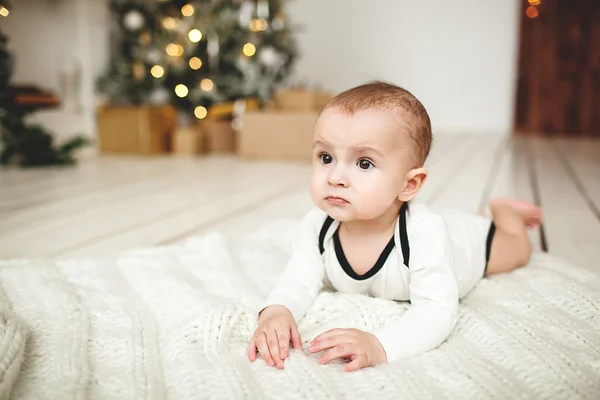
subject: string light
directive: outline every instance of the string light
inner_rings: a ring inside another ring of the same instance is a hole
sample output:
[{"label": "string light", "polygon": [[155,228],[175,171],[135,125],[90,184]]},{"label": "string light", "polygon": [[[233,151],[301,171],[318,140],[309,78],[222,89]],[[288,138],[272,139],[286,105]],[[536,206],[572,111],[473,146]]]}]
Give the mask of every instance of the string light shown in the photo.
[{"label": "string light", "polygon": [[193,15],[195,10],[193,6],[189,4],[187,4],[183,6],[181,10],[182,15],[188,17]]},{"label": "string light", "polygon": [[203,119],[207,117],[208,112],[206,108],[202,106],[197,106],[194,111],[194,115],[199,119]]},{"label": "string light", "polygon": [[202,38],[202,33],[197,29],[193,29],[189,32],[188,36],[191,42],[195,43],[199,42]]},{"label": "string light", "polygon": [[167,45],[166,50],[167,54],[174,57],[177,57],[182,55],[184,51],[182,46],[178,44],[170,43],[172,44]]},{"label": "string light", "polygon": [[249,57],[253,56],[256,52],[256,47],[251,43],[246,43],[243,47],[243,53],[248,57]]},{"label": "string light", "polygon": [[187,96],[189,92],[188,87],[182,84],[178,84],[175,88],[175,92],[178,97],[183,98]]},{"label": "string light", "polygon": [[9,14],[9,10],[6,8],[2,6],[0,6],[0,16],[5,17],[7,17]]},{"label": "string light", "polygon": [[529,4],[533,6],[539,5],[541,1],[539,0],[529,0]]},{"label": "string light", "polygon": [[190,68],[197,70],[202,67],[202,61],[197,57],[192,57],[191,59],[190,57],[189,64]]},{"label": "string light", "polygon": [[165,28],[169,30],[175,29],[176,25],[176,21],[171,17],[167,17],[163,19],[162,23]]},{"label": "string light", "polygon": [[254,32],[260,31],[264,31],[266,30],[268,26],[268,22],[264,19],[260,18],[262,19],[253,19],[250,24],[250,29]]},{"label": "string light", "polygon": [[202,80],[200,84],[201,89],[205,91],[209,91],[213,89],[214,85],[213,81],[210,79],[206,78]]},{"label": "string light", "polygon": [[161,78],[164,74],[164,69],[162,66],[158,65],[154,65],[151,69],[151,75],[155,78]]},{"label": "string light", "polygon": [[539,13],[536,7],[532,6],[529,6],[526,11],[526,16],[531,19],[536,18],[539,14]]}]

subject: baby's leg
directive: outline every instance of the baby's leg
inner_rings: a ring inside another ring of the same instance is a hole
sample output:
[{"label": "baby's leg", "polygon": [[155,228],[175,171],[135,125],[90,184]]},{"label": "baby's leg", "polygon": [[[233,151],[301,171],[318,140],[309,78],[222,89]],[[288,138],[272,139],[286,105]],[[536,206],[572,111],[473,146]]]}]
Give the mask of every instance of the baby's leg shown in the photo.
[{"label": "baby's leg", "polygon": [[519,200],[498,198],[491,201],[491,206],[492,218],[496,227],[496,229],[491,246],[490,258],[488,264],[486,275],[498,274],[511,271],[516,268],[523,266],[529,261],[531,254],[531,246],[527,232],[527,228],[532,228],[540,224],[542,215],[541,209],[533,204]]}]

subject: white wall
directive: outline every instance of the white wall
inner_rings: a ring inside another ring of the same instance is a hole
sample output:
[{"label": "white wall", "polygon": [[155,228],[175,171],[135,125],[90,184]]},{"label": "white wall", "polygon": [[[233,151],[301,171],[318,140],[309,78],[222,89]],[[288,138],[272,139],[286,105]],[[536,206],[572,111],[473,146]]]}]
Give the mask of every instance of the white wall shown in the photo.
[{"label": "white wall", "polygon": [[99,73],[103,71],[108,59],[108,32],[107,28],[108,14],[105,0],[22,0],[13,2],[9,16],[2,20],[2,28],[10,38],[9,46],[16,59],[15,70],[12,79],[13,83],[37,85],[41,89],[53,91],[62,98],[61,72],[73,64],[78,65],[81,73],[78,97],[79,111],[67,110],[64,106],[59,109],[37,113],[32,119],[45,125],[54,131],[59,136],[69,136],[78,132],[92,137],[94,133],[94,82]]},{"label": "white wall", "polygon": [[431,115],[434,133],[494,133],[507,134],[512,131],[516,77],[519,14],[522,10],[519,0],[494,1],[490,0],[372,0],[295,0],[290,3],[290,16],[295,22],[303,25],[305,32],[298,36],[303,54],[297,66],[297,77],[310,82],[319,82],[336,92],[373,79],[389,80],[410,90],[422,101]]}]

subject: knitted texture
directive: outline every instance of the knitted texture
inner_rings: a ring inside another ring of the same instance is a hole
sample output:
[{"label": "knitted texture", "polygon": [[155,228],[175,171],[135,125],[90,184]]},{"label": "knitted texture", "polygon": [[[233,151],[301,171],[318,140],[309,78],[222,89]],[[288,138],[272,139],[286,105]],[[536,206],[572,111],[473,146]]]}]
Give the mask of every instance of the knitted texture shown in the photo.
[{"label": "knitted texture", "polygon": [[20,323],[18,318],[9,311],[5,310],[0,311],[0,399],[9,399],[12,388],[19,375],[20,368],[23,360],[26,340],[26,333],[23,324]]},{"label": "knitted texture", "polygon": [[[416,358],[349,373],[341,372],[340,361],[320,366],[315,355],[293,349],[283,371],[268,367],[261,359],[251,364],[246,357],[247,344],[257,324],[255,313],[285,265],[298,221],[281,221],[242,239],[217,233],[194,238],[181,245],[132,251],[112,258],[67,261],[17,260],[0,262],[1,299],[24,324],[29,332],[23,364],[19,358],[25,337],[15,319],[0,318],[0,392],[6,394],[12,386],[11,399],[340,399],[345,398],[430,399],[597,399],[600,391],[600,275],[544,254],[536,254],[528,267],[483,281],[461,304],[458,323],[450,338],[438,348]],[[313,338],[329,328],[349,327],[373,331],[407,309],[407,304],[355,295],[322,292],[298,326],[305,349]]]}]

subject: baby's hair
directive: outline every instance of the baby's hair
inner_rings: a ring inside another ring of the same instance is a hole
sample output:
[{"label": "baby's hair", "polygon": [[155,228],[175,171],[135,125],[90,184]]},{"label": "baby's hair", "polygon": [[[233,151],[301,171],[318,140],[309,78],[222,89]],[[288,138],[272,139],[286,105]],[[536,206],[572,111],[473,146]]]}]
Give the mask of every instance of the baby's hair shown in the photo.
[{"label": "baby's hair", "polygon": [[420,101],[406,89],[386,82],[374,81],[347,90],[339,94],[329,101],[323,110],[334,108],[338,109],[342,112],[350,115],[363,110],[389,110],[397,113],[402,118],[408,129],[408,133],[415,147],[416,161],[419,167],[424,164],[430,150],[432,139],[431,125],[429,115]]}]

